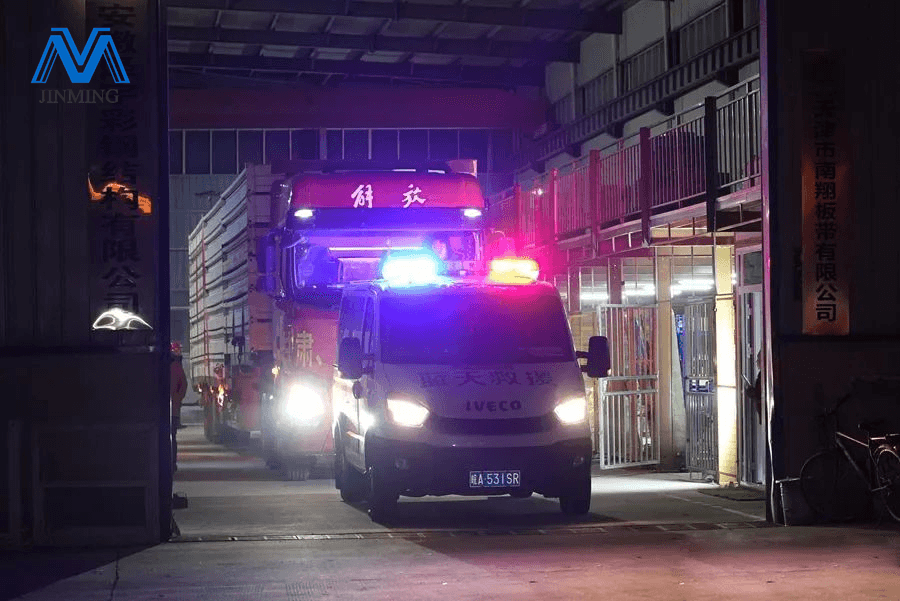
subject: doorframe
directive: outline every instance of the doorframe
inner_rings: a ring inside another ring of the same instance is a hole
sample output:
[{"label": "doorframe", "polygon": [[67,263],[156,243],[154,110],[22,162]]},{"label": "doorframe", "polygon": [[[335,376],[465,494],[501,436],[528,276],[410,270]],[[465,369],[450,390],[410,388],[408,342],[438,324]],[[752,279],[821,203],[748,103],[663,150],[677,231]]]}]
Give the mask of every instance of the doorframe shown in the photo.
[{"label": "doorframe", "polygon": [[[737,280],[734,287],[735,311],[736,323],[735,332],[738,344],[737,362],[735,366],[737,374],[737,381],[741,383],[739,394],[741,411],[738,412],[738,426],[740,435],[738,437],[738,484],[743,486],[765,490],[765,473],[761,483],[747,481],[745,477],[748,468],[746,464],[747,442],[744,436],[745,427],[743,406],[745,406],[743,372],[743,350],[744,346],[743,323],[744,314],[743,295],[751,293],[759,293],[759,299],[762,304],[763,283],[762,278],[758,284],[744,285],[744,278],[745,266],[744,260],[747,254],[760,253],[762,258],[763,249],[761,240],[759,243],[742,247],[735,249],[735,259]],[[762,437],[761,443],[764,450],[768,442],[767,437],[768,409],[765,403],[762,403],[762,423],[761,427]],[[764,351],[765,341],[765,332],[762,322],[763,318],[762,309],[758,316],[761,331],[760,346],[756,351]],[[765,471],[765,452],[763,458],[763,468]],[[761,362],[764,367],[765,352]]]}]

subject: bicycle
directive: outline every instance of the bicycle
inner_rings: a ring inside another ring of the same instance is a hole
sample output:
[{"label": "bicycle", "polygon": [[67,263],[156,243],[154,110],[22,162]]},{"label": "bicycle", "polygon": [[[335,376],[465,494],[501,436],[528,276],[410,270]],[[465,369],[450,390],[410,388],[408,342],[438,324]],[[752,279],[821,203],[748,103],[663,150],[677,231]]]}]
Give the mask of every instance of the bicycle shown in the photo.
[{"label": "bicycle", "polygon": [[849,392],[822,416],[825,422],[833,426],[828,448],[814,454],[804,462],[800,475],[801,491],[809,507],[825,522],[845,522],[863,517],[871,507],[871,500],[877,499],[895,521],[900,522],[900,434],[886,434],[872,435],[885,420],[859,423],[859,429],[866,433],[866,440],[858,439],[841,430],[837,422],[838,409],[848,400],[857,396],[857,392]]}]

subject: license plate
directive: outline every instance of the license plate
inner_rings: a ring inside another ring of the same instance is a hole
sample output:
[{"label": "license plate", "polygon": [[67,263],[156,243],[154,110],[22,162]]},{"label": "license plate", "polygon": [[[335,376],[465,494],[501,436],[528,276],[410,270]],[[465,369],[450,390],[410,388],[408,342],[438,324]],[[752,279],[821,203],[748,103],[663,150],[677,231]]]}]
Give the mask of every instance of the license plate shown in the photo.
[{"label": "license plate", "polygon": [[521,483],[520,471],[516,470],[510,470],[506,471],[470,471],[469,476],[469,484],[470,488],[508,488],[519,487]]}]

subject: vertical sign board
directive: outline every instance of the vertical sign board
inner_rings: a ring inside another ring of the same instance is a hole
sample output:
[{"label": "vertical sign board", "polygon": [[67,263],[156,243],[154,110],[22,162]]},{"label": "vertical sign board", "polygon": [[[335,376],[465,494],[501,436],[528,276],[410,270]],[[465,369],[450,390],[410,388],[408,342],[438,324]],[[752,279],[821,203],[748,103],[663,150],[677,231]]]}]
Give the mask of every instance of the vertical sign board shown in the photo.
[{"label": "vertical sign board", "polygon": [[[155,24],[148,22],[149,13],[146,0],[89,1],[86,6],[88,29],[107,28],[120,58],[127,82],[113,81],[102,60],[92,79],[93,86],[103,90],[106,102],[97,104],[88,111],[87,154],[89,166],[87,188],[92,251],[91,314],[94,341],[120,346],[140,346],[146,348],[154,344],[154,331],[157,327],[156,288],[158,252],[156,237],[158,171],[160,160],[156,141],[158,137],[154,31]],[[127,311],[129,316],[114,315],[101,316],[112,309]]]},{"label": "vertical sign board", "polygon": [[[121,353],[114,360],[126,370],[133,381],[161,383],[129,390],[120,379],[104,393],[111,406],[100,413],[102,419],[113,419],[119,429],[141,439],[132,449],[118,441],[108,443],[108,451],[121,453],[120,464],[129,466],[135,485],[145,491],[138,499],[114,483],[106,483],[107,496],[115,494],[121,505],[121,513],[129,515],[129,528],[116,535],[118,540],[151,541],[167,537],[170,522],[171,476],[162,466],[169,449],[168,428],[163,421],[169,413],[168,404],[162,404],[166,379],[158,345],[167,334],[165,307],[159,307],[160,262],[168,256],[160,246],[160,170],[166,155],[161,147],[160,94],[158,41],[158,4],[148,0],[86,0],[86,30],[108,29],[126,77],[114,72],[115,61],[109,46],[90,84],[103,90],[106,102],[87,107],[86,154],[88,169],[86,189],[91,256],[90,315],[93,341],[99,345],[116,347]],[[102,457],[92,456],[86,460],[103,463]]]},{"label": "vertical sign board", "polygon": [[802,109],[803,128],[801,165],[802,173],[802,266],[803,288],[803,333],[809,335],[848,335],[850,327],[851,244],[850,239],[851,166],[847,116],[843,109],[839,65],[833,53],[822,51],[806,51],[803,58]]}]

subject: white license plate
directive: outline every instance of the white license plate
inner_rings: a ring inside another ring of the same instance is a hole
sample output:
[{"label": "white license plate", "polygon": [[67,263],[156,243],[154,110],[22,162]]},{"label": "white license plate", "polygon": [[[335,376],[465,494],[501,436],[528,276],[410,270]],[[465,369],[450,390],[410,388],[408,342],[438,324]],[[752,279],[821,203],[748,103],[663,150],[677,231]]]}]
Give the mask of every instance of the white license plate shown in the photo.
[{"label": "white license plate", "polygon": [[469,484],[470,488],[506,488],[519,487],[521,484],[521,478],[520,471],[516,470],[508,470],[506,471],[470,471],[469,476]]}]

